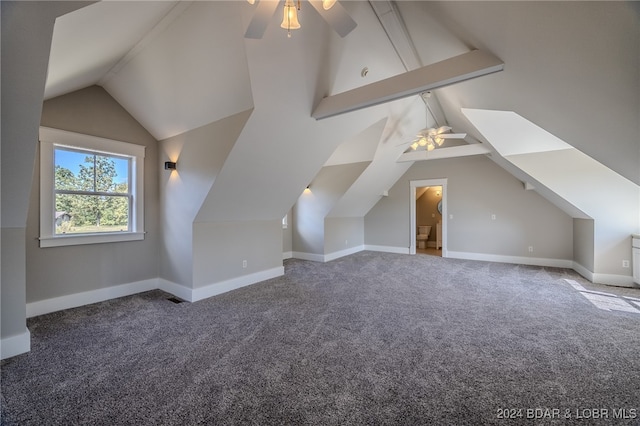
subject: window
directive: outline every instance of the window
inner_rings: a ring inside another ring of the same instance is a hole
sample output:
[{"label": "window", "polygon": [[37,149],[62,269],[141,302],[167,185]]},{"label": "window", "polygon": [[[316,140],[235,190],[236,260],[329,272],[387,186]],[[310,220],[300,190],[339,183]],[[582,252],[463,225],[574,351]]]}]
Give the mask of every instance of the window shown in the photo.
[{"label": "window", "polygon": [[144,146],[42,127],[40,131],[41,152],[40,165],[40,246],[44,247],[140,240],[144,238],[143,214],[143,180]]}]

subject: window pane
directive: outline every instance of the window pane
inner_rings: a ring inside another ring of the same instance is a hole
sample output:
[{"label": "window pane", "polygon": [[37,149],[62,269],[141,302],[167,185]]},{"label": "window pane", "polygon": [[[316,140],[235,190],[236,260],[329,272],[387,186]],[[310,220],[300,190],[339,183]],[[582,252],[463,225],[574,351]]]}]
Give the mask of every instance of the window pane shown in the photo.
[{"label": "window pane", "polygon": [[[88,154],[61,149],[55,149],[55,189],[78,190],[82,188],[79,179],[80,165],[84,163]],[[93,170],[91,167],[90,175],[84,176],[92,181],[93,181]]]},{"label": "window pane", "polygon": [[121,232],[129,232],[129,197],[123,196],[101,196],[66,194],[56,194],[55,229],[55,234]]},{"label": "window pane", "polygon": [[96,191],[103,192],[128,193],[128,189],[129,159],[109,156],[96,155],[95,159],[96,171]]}]

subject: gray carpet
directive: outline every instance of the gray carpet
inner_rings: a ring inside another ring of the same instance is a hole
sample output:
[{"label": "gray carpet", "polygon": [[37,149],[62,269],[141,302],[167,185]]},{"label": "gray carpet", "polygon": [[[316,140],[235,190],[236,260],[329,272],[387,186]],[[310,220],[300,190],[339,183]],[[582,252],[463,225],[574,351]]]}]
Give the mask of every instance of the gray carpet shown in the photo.
[{"label": "gray carpet", "polygon": [[[585,280],[568,270],[406,255],[363,252],[324,264],[297,260],[285,260],[286,275],[192,304],[173,304],[163,292],[155,291],[28,319],[32,340],[32,352],[1,362],[2,423],[8,425],[73,425],[313,424],[318,425],[397,424],[501,424],[640,424],[640,313],[600,310],[565,281],[566,277],[593,289]],[[636,298],[640,290],[618,290]]]}]

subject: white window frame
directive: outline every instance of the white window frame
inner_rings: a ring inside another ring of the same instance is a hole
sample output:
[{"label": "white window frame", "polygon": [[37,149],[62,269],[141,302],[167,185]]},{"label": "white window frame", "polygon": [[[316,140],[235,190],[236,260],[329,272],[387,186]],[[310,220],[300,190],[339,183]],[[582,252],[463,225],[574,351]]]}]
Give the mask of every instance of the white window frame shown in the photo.
[{"label": "white window frame", "polygon": [[[144,168],[145,146],[45,127],[40,127],[40,248],[63,246],[130,241],[144,240]],[[74,234],[55,234],[55,166],[54,151],[56,147],[86,150],[98,154],[107,154],[131,157],[131,191],[132,197],[130,219],[130,230],[126,232]]]}]

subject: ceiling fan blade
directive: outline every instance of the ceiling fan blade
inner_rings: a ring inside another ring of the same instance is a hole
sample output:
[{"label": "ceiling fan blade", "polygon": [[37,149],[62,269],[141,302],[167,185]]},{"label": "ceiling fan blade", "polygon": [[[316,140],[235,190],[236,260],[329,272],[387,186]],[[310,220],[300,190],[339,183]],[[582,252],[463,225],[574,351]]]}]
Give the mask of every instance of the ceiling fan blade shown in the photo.
[{"label": "ceiling fan blade", "polygon": [[279,2],[278,0],[260,0],[256,8],[253,16],[249,24],[245,33],[245,38],[256,39],[260,39],[263,37],[264,33],[274,14]]},{"label": "ceiling fan blade", "polygon": [[465,133],[454,133],[450,134],[440,134],[436,136],[443,139],[463,139],[468,135]]},{"label": "ceiling fan blade", "polygon": [[337,1],[328,11],[323,8],[322,0],[309,0],[309,3],[314,7],[327,23],[329,25],[342,37],[344,37],[349,34],[352,30],[356,28],[357,24],[350,16],[342,5]]}]

